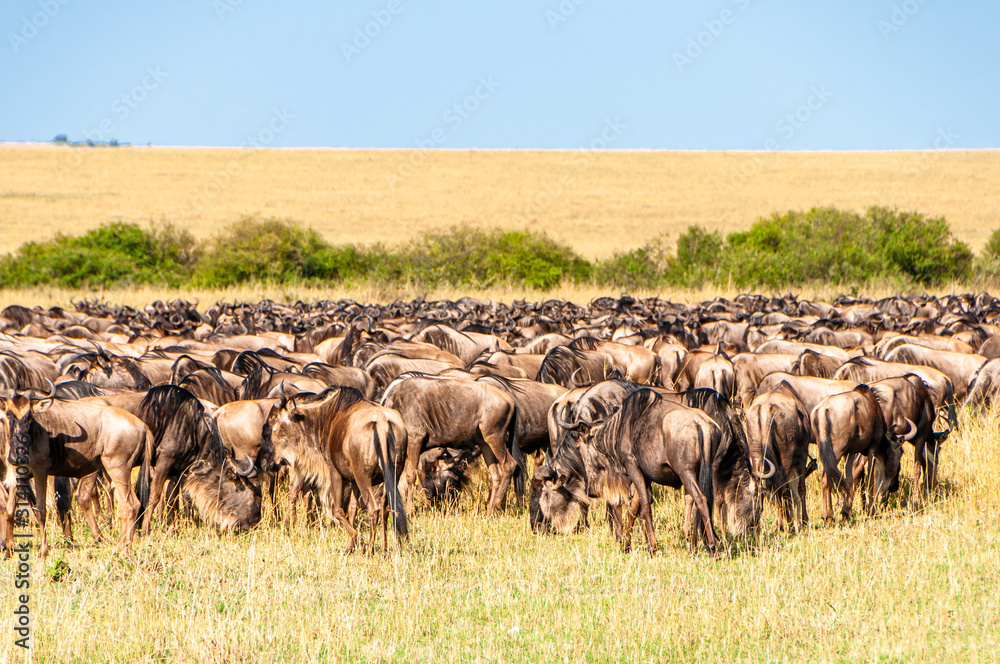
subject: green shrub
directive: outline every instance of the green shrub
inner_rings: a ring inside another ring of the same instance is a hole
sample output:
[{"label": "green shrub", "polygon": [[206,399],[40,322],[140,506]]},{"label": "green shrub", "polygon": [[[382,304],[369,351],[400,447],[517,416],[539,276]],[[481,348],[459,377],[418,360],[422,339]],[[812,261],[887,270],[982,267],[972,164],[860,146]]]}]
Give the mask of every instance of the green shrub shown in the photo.
[{"label": "green shrub", "polygon": [[107,224],[78,237],[58,236],[48,242],[30,242],[0,260],[0,286],[21,287],[52,283],[69,288],[139,284],[226,286],[249,282],[290,283],[352,282],[411,283],[421,286],[489,287],[500,283],[548,290],[567,280],[630,290],[665,286],[696,287],[709,282],[721,286],[780,288],[814,282],[859,285],[886,278],[905,285],[934,285],[950,280],[986,279],[1000,281],[1000,230],[994,233],[978,262],[965,244],[954,239],[945,219],[873,206],[864,215],[827,207],[763,217],[746,230],[724,236],[693,225],[678,238],[674,252],[663,235],[638,248],[592,264],[544,233],[458,228],[426,232],[415,240],[396,247],[329,244],[314,230],[289,221],[271,218],[245,217],[205,243],[197,243],[191,235],[168,224],[148,229],[122,222]]},{"label": "green shrub", "polygon": [[212,238],[209,249],[204,254],[195,273],[195,280],[203,286],[226,286],[251,281],[275,283],[296,281],[311,277],[325,279],[339,266],[329,255],[331,248],[315,230],[303,227],[296,223],[272,218],[245,217]]},{"label": "green shrub", "polygon": [[113,222],[76,237],[59,235],[50,241],[25,243],[13,254],[0,259],[0,285],[7,287],[27,287],[51,283],[70,288],[158,283],[178,286],[184,281],[197,259],[198,251],[193,236],[170,225],[147,230],[131,223]]},{"label": "green shrub", "polygon": [[402,250],[403,259],[407,264],[407,274],[412,281],[431,286],[445,283],[454,286],[473,286],[484,287],[507,283],[542,289],[554,288],[565,278],[575,281],[584,280],[590,276],[591,265],[572,250],[543,234],[526,231],[485,230],[454,227],[448,230],[426,232]]},{"label": "green shrub", "polygon": [[955,240],[944,218],[927,218],[920,214],[895,211],[873,206],[864,215],[832,208],[815,208],[803,213],[795,211],[760,219],[748,230],[729,234],[723,243],[718,236],[693,226],[679,239],[677,257],[667,271],[668,283],[688,286],[710,281],[720,286],[730,281],[739,288],[766,286],[772,288],[815,282],[860,284],[879,278],[899,278],[919,285],[933,285],[952,279],[966,279],[971,275],[972,253],[964,243]]}]

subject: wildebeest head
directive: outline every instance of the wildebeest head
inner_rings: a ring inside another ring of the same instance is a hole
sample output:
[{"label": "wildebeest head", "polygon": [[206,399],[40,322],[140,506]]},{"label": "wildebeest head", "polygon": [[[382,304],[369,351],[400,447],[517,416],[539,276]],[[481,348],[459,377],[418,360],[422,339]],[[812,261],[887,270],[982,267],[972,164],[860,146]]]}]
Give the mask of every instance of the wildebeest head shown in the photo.
[{"label": "wildebeest head", "polygon": [[547,464],[539,467],[534,474],[530,495],[529,514],[532,527],[535,532],[545,533],[554,532],[561,534],[568,534],[583,526],[589,502],[586,492],[585,481],[582,477],[565,473],[561,474]]},{"label": "wildebeest head", "polygon": [[139,368],[137,364],[132,359],[106,355],[102,353],[95,356],[88,367],[80,374],[79,380],[101,387],[116,388],[123,388],[138,391],[151,389],[152,384]]},{"label": "wildebeest head", "polygon": [[27,464],[32,437],[31,429],[34,419],[34,414],[44,412],[52,405],[51,393],[47,398],[34,402],[26,395],[16,392],[10,397],[0,397],[0,439],[7,447],[6,462],[12,466]]},{"label": "wildebeest head", "polygon": [[209,519],[222,530],[248,531],[259,523],[261,516],[260,508],[262,495],[253,461],[247,457],[240,461],[228,455],[220,465],[214,465],[205,459],[199,460],[190,466],[185,476],[183,490],[196,506],[201,514]]},{"label": "wildebeest head", "polygon": [[[320,439],[321,416],[332,416],[365,398],[357,389],[346,387],[331,387],[318,394],[303,393],[290,397],[282,396],[269,412],[265,428],[270,434],[272,463],[276,466],[300,463],[307,465],[325,464],[325,441]],[[306,471],[307,474],[321,474],[318,468]],[[306,415],[307,411],[313,414],[309,419]]]},{"label": "wildebeest head", "polygon": [[434,448],[425,452],[421,456],[418,468],[420,482],[428,498],[432,501],[448,500],[461,492],[470,481],[469,470],[481,453],[478,446],[464,449],[450,448]]}]

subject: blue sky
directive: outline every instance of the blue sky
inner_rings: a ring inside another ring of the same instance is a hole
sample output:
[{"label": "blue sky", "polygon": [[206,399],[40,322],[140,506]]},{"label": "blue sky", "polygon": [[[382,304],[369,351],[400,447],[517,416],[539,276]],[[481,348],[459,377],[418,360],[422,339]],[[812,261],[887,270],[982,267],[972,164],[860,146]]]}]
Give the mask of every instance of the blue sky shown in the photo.
[{"label": "blue sky", "polygon": [[526,2],[415,2],[408,0],[267,3],[262,0],[141,1],[88,3],[81,0],[7,0],[0,9],[0,141],[49,140],[57,134],[163,145],[240,145],[252,140],[267,146],[504,148],[721,149],[903,149],[1000,147],[1000,38],[1000,3],[929,0],[777,3],[752,0],[693,2],[574,0]]}]

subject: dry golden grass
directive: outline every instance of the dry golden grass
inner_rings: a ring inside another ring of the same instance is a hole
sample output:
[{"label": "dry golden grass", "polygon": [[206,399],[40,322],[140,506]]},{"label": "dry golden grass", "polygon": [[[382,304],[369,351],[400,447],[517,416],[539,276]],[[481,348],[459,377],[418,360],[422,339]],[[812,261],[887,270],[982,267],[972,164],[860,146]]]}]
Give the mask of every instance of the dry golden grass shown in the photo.
[{"label": "dry golden grass", "polygon": [[[410,300],[420,296],[430,299],[457,299],[466,296],[510,303],[514,300],[538,301],[549,298],[560,298],[583,305],[599,296],[617,296],[622,293],[590,284],[566,284],[544,291],[521,287],[503,286],[482,289],[445,286],[429,290],[410,285],[386,285],[372,284],[317,286],[249,284],[223,288],[208,288],[174,289],[157,286],[145,286],[129,288],[81,290],[48,286],[26,289],[0,289],[0,308],[13,304],[48,307],[54,306],[71,307],[73,301],[97,299],[113,305],[145,306],[156,300],[169,301],[177,298],[198,303],[201,311],[216,301],[256,303],[264,299],[287,303],[347,299],[368,303],[389,302],[399,299]],[[791,293],[802,299],[830,302],[846,292],[851,295],[881,298],[898,294],[899,286],[888,282],[873,284],[860,290],[828,284],[816,284],[786,288],[776,295]],[[676,302],[699,302],[721,297],[731,298],[743,292],[733,287],[723,288],[707,285],[696,289],[637,290],[629,293],[636,297],[658,297]],[[951,283],[925,291],[933,295],[996,289],[996,284],[967,284]]]},{"label": "dry golden grass", "polygon": [[203,237],[247,213],[301,220],[335,243],[399,242],[423,230],[453,225],[538,229],[568,243],[588,258],[605,258],[616,250],[634,248],[662,231],[674,238],[692,223],[727,232],[747,227],[760,216],[779,211],[825,205],[861,210],[875,203],[947,217],[956,235],[978,251],[1000,221],[1000,151],[861,152],[835,153],[488,151],[319,150],[309,149],[74,148],[49,145],[0,145],[0,249],[13,250],[24,241],[47,239],[57,232],[76,234],[110,220],[169,220]]},{"label": "dry golden grass", "polygon": [[[347,537],[339,527],[283,529],[268,516],[257,529],[243,536],[227,536],[182,521],[172,533],[156,532],[122,555],[111,545],[94,545],[79,525],[80,548],[56,547],[49,561],[33,561],[36,661],[91,662],[568,661],[698,661],[939,662],[995,661],[1000,643],[1000,522],[998,416],[972,417],[963,411],[960,427],[942,450],[941,493],[920,512],[907,505],[908,479],[883,515],[833,527],[814,526],[795,536],[775,534],[771,507],[759,542],[727,551],[717,560],[689,554],[679,534],[682,505],[678,492],[664,491],[653,509],[663,551],[651,559],[644,548],[622,554],[599,517],[588,532],[567,537],[537,536],[530,531],[525,512],[512,511],[489,520],[481,512],[483,490],[445,511],[424,508],[411,518],[411,545],[401,554],[391,542],[389,555],[342,554]],[[818,491],[814,477],[809,482],[810,515],[818,516]],[[9,636],[0,648],[3,661],[16,661]],[[57,582],[52,576],[60,559],[71,570]],[[10,616],[12,593],[4,592],[0,610]],[[904,458],[904,478],[909,477],[910,452]],[[4,564],[5,583],[11,584],[10,563]]]}]

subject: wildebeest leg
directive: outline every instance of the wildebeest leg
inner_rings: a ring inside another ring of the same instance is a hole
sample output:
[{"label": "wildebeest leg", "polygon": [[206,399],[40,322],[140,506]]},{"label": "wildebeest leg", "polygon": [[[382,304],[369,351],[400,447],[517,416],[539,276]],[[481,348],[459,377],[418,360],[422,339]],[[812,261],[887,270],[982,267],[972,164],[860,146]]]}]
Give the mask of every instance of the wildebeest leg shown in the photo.
[{"label": "wildebeest leg", "polygon": [[608,526],[611,533],[620,545],[622,542],[623,529],[622,520],[622,508],[620,504],[614,506],[611,502],[606,502],[606,513]]},{"label": "wildebeest leg", "polygon": [[181,484],[179,480],[173,479],[169,479],[166,488],[166,496],[162,503],[162,511],[166,516],[166,522],[168,526],[172,526],[179,512],[180,506],[180,490]]},{"label": "wildebeest leg", "polygon": [[833,512],[831,491],[828,477],[822,467],[819,470],[819,478],[821,489],[821,511],[820,516],[823,521],[828,523],[833,521]]},{"label": "wildebeest leg", "polygon": [[429,448],[430,441],[428,433],[421,431],[407,432],[406,459],[402,476],[399,481],[399,488],[404,501],[405,508],[408,513],[413,513],[413,493],[417,480],[417,474],[420,456],[422,451]]},{"label": "wildebeest leg", "polygon": [[[696,475],[690,468],[684,468],[678,475],[687,492],[691,497],[697,510],[701,517],[703,531],[710,552],[714,555],[717,548],[717,543],[714,531],[714,527],[706,498],[699,488]],[[697,540],[698,528],[691,527],[690,542],[691,552],[694,552]]]},{"label": "wildebeest leg", "polygon": [[640,502],[640,511],[645,529],[650,556],[654,554],[658,548],[655,535],[650,504],[649,495],[646,490],[646,481],[640,469],[632,462],[626,461],[626,472],[633,484],[636,493]]},{"label": "wildebeest leg", "polygon": [[[377,496],[369,475],[371,471],[352,461],[351,468],[355,478],[354,483],[359,493],[363,498],[369,517],[370,530],[369,545],[370,551],[374,551],[377,537],[379,521],[381,514],[382,499]],[[387,538],[384,545],[384,550],[387,550]]]},{"label": "wildebeest leg", "polygon": [[847,520],[851,516],[857,472],[856,466],[858,455],[854,454],[848,454],[845,461],[845,469],[844,478],[846,489],[843,498],[841,513],[843,519]]},{"label": "wildebeest leg", "polygon": [[123,547],[128,545],[132,540],[140,508],[139,501],[131,487],[131,467],[106,467],[106,471],[113,484],[121,522],[121,534],[120,543]]},{"label": "wildebeest leg", "polygon": [[[318,500],[314,500],[316,492],[313,488],[306,493],[306,522],[308,526],[313,526],[317,525],[319,519]],[[337,505],[337,507],[343,511],[339,504],[339,499]]]},{"label": "wildebeest leg", "polygon": [[[625,551],[631,550],[631,540],[632,532],[635,520],[638,516],[641,508],[641,503],[638,493],[633,490],[622,529],[622,534],[620,541]],[[646,488],[647,494],[651,494],[651,485],[647,484]]]},{"label": "wildebeest leg", "polygon": [[[503,507],[507,489],[511,479],[517,468],[517,464],[507,450],[504,436],[509,418],[502,428],[498,427],[497,431],[488,432],[480,430],[484,443],[482,450],[484,459],[490,468],[490,456],[496,461],[490,469],[491,483],[493,487],[487,510],[487,516],[490,516]],[[492,455],[487,455],[488,450]]]},{"label": "wildebeest leg", "polygon": [[295,525],[297,516],[297,503],[299,499],[302,487],[301,483],[294,480],[290,480],[289,499],[289,511],[285,518],[286,524],[291,527]]},{"label": "wildebeest leg", "polygon": [[8,534],[10,530],[7,518],[7,506],[8,496],[5,485],[0,481],[0,547],[1,545],[6,553],[8,549]]},{"label": "wildebeest leg", "polygon": [[682,526],[682,532],[685,537],[689,537],[693,518],[693,512],[695,508],[693,498],[685,492],[683,499],[685,507],[684,518]]},{"label": "wildebeest leg", "polygon": [[345,551],[350,552],[356,548],[358,532],[348,520],[342,506],[344,483],[344,479],[335,469],[331,468],[331,488],[330,493],[334,518],[343,525],[349,536],[348,545]]},{"label": "wildebeest leg", "polygon": [[800,513],[800,523],[804,525],[808,524],[808,516],[806,504],[806,473],[802,472],[798,478],[798,483],[797,492],[800,503],[799,507]]},{"label": "wildebeest leg", "polygon": [[[154,509],[160,508],[162,512],[162,505],[164,494],[164,490],[170,465],[172,464],[172,460],[165,457],[157,458],[157,463],[154,468],[150,488],[150,496],[142,522],[141,529],[143,535],[148,535],[150,524],[153,515]],[[157,515],[158,519],[162,515],[158,513]]]},{"label": "wildebeest leg", "polygon": [[61,525],[64,537],[71,543],[76,544],[72,534],[72,511],[71,513],[73,490],[80,481],[72,478],[50,476],[50,482],[52,487],[58,519]]},{"label": "wildebeest leg", "polygon": [[95,515],[94,505],[99,502],[97,498],[97,473],[82,478],[79,482],[76,489],[75,495],[88,526],[96,543],[102,542],[102,536]]},{"label": "wildebeest leg", "polygon": [[804,522],[803,517],[803,509],[804,503],[800,491],[803,484],[801,468],[797,467],[793,467],[787,475],[788,503],[788,512],[790,529],[797,531]]}]

